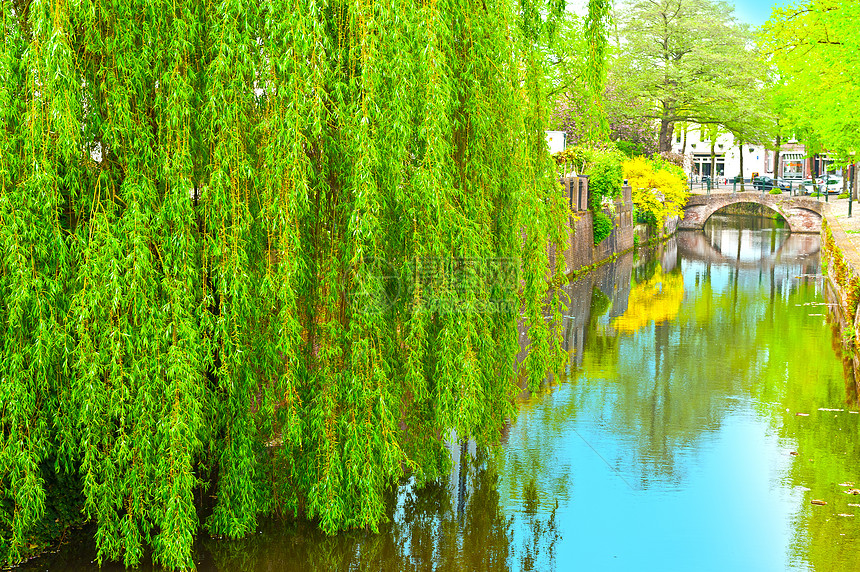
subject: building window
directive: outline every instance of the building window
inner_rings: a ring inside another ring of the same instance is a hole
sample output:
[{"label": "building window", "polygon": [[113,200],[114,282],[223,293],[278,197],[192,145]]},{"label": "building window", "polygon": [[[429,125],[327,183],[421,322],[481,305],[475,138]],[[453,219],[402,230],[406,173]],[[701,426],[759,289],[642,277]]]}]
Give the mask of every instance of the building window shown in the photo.
[{"label": "building window", "polygon": [[804,159],[802,153],[783,153],[781,157],[782,171],[782,177],[789,179],[802,179],[804,174]]},{"label": "building window", "polygon": [[783,163],[783,177],[793,179],[803,179],[803,161],[787,161]]},{"label": "building window", "polygon": [[719,154],[715,156],[714,166],[715,168],[715,173],[711,173],[711,154],[697,153],[694,154],[693,173],[694,176],[725,176],[725,154]]}]

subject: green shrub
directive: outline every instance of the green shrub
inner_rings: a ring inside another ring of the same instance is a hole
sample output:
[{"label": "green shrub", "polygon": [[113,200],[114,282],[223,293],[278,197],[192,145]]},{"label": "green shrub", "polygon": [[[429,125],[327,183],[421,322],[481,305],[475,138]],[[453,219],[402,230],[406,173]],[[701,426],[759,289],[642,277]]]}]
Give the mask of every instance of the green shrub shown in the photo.
[{"label": "green shrub", "polygon": [[774,187],[776,188],[772,188],[769,192],[769,194],[773,195],[782,194],[782,190],[778,188]]},{"label": "green shrub", "polygon": [[600,210],[593,212],[593,236],[594,244],[597,245],[611,234],[613,227],[613,221],[607,214]]},{"label": "green shrub", "polygon": [[[645,210],[635,209],[635,222],[648,225],[654,227],[658,225],[656,216],[653,212],[649,210]],[[635,207],[635,201],[634,204]]]},{"label": "green shrub", "polygon": [[615,152],[608,152],[600,150],[594,150],[591,154],[591,160],[586,172],[589,177],[589,205],[592,210],[600,210],[602,198],[614,199],[620,196],[623,179],[622,158]]},{"label": "green shrub", "polygon": [[645,145],[640,142],[616,141],[616,146],[618,150],[625,154],[626,157],[631,158],[636,156],[645,155],[646,153]]},{"label": "green shrub", "polygon": [[638,248],[640,244],[640,239],[638,235],[634,235],[633,240],[633,244],[634,248]]},{"label": "green shrub", "polygon": [[845,199],[849,198],[849,193],[847,192],[843,193],[842,193],[836,198],[841,199]]}]

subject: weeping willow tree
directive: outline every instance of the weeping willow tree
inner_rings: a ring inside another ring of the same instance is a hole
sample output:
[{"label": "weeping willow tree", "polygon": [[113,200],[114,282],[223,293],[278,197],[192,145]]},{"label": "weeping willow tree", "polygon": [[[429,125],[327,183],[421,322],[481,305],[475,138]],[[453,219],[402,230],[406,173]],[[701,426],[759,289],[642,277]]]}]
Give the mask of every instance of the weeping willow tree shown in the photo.
[{"label": "weeping willow tree", "polygon": [[[373,529],[386,517],[382,493],[408,474],[425,483],[449,470],[443,440],[451,433],[493,444],[506,418],[514,415],[519,327],[526,327],[531,351],[523,367],[533,389],[558,362],[558,320],[543,318],[549,287],[547,243],[562,244],[565,208],[543,138],[546,105],[538,47],[565,4],[559,2],[488,0],[478,2],[225,0],[216,6],[195,1],[3,0],[0,64],[0,560],[16,561],[56,497],[47,481],[64,474],[79,484],[82,517],[95,522],[98,557],[136,565],[146,549],[166,568],[191,568],[191,543],[201,525],[214,535],[238,538],[253,532],[259,514],[281,513],[314,519],[327,532],[359,527]],[[204,489],[216,499],[212,514],[201,523],[195,494]]]},{"label": "weeping willow tree", "polygon": [[611,16],[612,4],[609,0],[589,0],[588,5],[588,12],[584,23],[586,43],[585,75],[586,87],[590,103],[591,112],[586,129],[588,138],[591,142],[604,141],[608,140],[609,130],[609,123],[603,103],[604,92],[606,81],[606,65],[609,21]]}]

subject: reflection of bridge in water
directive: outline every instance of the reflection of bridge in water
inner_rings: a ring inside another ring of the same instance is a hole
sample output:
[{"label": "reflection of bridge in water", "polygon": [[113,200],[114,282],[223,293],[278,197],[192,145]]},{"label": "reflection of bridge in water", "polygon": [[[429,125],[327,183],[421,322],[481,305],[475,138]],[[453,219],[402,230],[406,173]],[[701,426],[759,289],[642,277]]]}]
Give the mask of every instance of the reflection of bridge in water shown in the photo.
[{"label": "reflection of bridge in water", "polygon": [[780,265],[798,265],[803,266],[811,262],[817,265],[820,248],[820,238],[816,235],[790,233],[775,248],[762,242],[760,250],[761,257],[757,259],[742,259],[740,255],[741,245],[741,236],[739,232],[737,242],[731,245],[731,253],[723,252],[721,240],[722,234],[714,235],[713,239],[701,231],[677,232],[678,251],[687,259],[694,260],[716,265],[724,265],[739,269],[768,270]]}]

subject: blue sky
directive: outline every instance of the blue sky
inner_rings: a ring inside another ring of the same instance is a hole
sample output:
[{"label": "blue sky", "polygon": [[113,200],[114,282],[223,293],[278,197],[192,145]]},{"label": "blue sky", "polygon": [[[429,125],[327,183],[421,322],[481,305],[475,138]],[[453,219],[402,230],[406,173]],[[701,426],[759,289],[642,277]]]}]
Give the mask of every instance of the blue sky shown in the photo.
[{"label": "blue sky", "polygon": [[[776,4],[792,3],[795,0],[725,0],[731,5],[735,5],[735,14],[738,19],[754,26],[760,26],[769,18],[772,7]],[[582,15],[587,11],[587,0],[567,0],[568,8]],[[621,0],[614,0],[615,5],[619,4]]]},{"label": "blue sky", "polygon": [[776,2],[773,0],[727,0],[735,6],[735,14],[738,19],[754,26],[760,26],[769,18],[772,7],[776,4],[782,4],[782,2]]}]

